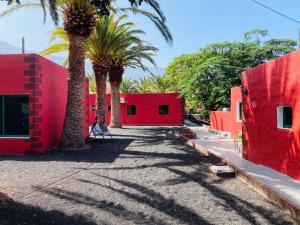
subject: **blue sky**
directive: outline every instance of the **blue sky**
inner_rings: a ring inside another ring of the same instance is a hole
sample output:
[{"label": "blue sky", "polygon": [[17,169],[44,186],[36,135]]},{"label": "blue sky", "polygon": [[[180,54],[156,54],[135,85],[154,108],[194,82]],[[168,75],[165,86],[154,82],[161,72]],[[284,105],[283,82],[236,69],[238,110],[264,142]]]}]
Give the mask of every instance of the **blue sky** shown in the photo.
[{"label": "blue sky", "polygon": [[[165,67],[175,57],[185,53],[196,52],[200,47],[204,47],[207,44],[215,42],[241,40],[245,32],[255,28],[260,28],[269,29],[271,37],[297,39],[300,25],[279,16],[255,4],[249,0],[159,0],[167,18],[169,26],[174,38],[174,43],[172,47],[168,46],[154,26],[146,19],[139,16],[132,17],[132,20],[138,23],[140,28],[146,31],[146,39],[161,50],[156,59],[158,66]],[[49,17],[44,25],[42,19],[42,11],[39,9],[26,9],[20,11],[12,15],[0,18],[0,40],[5,41],[16,46],[20,46],[22,36],[26,37],[26,48],[38,52],[48,46],[49,33],[55,27]],[[294,18],[300,20],[300,0],[258,0],[261,2]],[[2,11],[7,7],[1,2],[0,9]],[[126,2],[124,0],[119,1]]]}]

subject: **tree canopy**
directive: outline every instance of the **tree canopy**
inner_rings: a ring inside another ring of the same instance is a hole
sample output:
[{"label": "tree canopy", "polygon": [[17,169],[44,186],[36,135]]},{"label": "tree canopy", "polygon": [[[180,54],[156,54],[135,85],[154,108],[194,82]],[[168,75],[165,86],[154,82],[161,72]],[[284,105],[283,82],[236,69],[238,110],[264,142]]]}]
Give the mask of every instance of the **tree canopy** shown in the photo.
[{"label": "tree canopy", "polygon": [[200,49],[197,53],[181,55],[173,60],[166,69],[166,75],[170,81],[176,88],[186,99],[188,109],[193,109],[201,104],[205,110],[210,111],[229,106],[230,98],[230,87],[242,85],[240,75],[242,71],[283,55],[289,52],[294,51],[297,44],[296,41],[288,39],[266,39],[268,31],[260,29],[256,29],[246,33],[244,41],[225,42],[209,44],[205,47]]}]

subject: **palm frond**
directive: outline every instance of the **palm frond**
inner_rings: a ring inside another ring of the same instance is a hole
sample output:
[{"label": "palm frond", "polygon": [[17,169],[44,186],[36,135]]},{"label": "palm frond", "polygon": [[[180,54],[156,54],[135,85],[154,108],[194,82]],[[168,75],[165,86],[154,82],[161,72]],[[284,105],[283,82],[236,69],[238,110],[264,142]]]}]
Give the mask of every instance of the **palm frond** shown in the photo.
[{"label": "palm frond", "polygon": [[40,8],[42,7],[42,4],[31,2],[27,2],[27,3],[15,5],[11,6],[6,10],[0,13],[0,17],[4,16],[9,15],[20,9],[31,7],[35,7]]}]

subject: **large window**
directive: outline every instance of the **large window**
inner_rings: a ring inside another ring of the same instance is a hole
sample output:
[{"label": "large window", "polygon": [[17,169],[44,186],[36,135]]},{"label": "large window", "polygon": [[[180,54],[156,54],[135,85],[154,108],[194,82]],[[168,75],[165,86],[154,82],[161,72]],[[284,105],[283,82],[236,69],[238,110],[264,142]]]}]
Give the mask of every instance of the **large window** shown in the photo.
[{"label": "large window", "polygon": [[159,115],[168,115],[169,113],[169,106],[167,105],[159,105]]},{"label": "large window", "polygon": [[29,136],[29,96],[22,95],[18,96],[14,95],[7,95],[1,96],[0,94],[0,137],[25,137]]},{"label": "large window", "polygon": [[136,106],[134,105],[128,105],[127,108],[127,115],[136,115]]},{"label": "large window", "polygon": [[280,106],[278,107],[277,108],[277,127],[280,128],[291,129],[292,127],[293,119],[292,108],[289,106]]}]

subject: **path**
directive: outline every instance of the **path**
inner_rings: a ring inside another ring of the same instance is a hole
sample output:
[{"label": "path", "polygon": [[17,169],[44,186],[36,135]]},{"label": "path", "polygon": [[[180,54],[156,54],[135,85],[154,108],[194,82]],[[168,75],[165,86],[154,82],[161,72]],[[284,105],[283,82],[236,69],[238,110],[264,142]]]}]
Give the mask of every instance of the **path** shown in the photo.
[{"label": "path", "polygon": [[0,203],[0,224],[28,224],[32,225],[39,224],[126,224],[201,224],[207,225],[214,224],[222,225],[245,224],[297,224],[291,218],[239,180],[226,178],[222,179],[214,177],[208,173],[208,166],[221,164],[217,160],[199,154],[180,139],[172,136],[172,128],[140,128],[130,127],[122,130],[114,129],[114,139],[98,143],[91,143],[91,150],[78,152],[50,152],[44,155],[36,156],[0,156],[0,179],[1,189],[15,200]]}]

